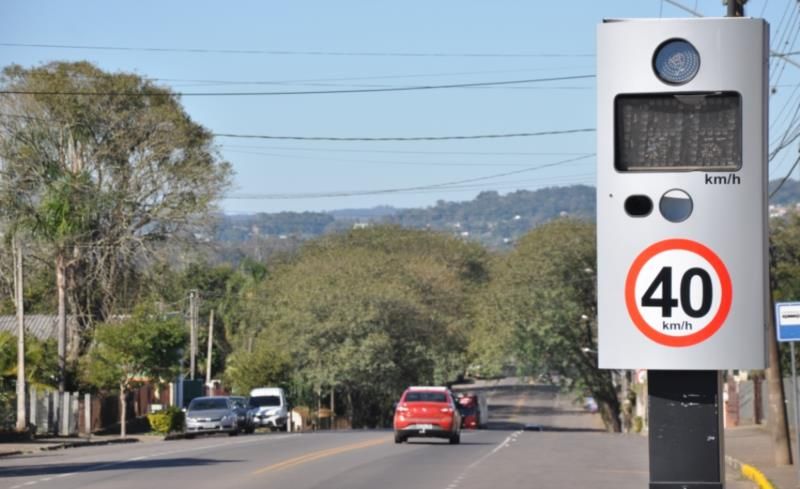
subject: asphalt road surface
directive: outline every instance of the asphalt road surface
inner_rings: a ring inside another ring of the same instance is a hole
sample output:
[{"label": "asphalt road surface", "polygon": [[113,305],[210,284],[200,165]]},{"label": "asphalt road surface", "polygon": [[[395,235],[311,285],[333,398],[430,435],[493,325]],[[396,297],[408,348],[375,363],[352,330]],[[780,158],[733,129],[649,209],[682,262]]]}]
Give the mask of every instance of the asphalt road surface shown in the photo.
[{"label": "asphalt road surface", "polygon": [[408,443],[395,445],[390,431],[352,431],[293,434],[282,433],[246,435],[236,437],[214,436],[183,440],[87,447],[0,459],[0,488],[64,489],[105,488],[155,489],[162,487],[176,487],[180,489],[273,488],[310,489],[437,489],[576,488],[641,489],[648,484],[647,438],[634,435],[615,435],[602,432],[598,416],[587,413],[553,388],[544,386],[494,386],[485,388],[490,395],[490,429],[463,431],[461,445],[450,445],[444,440],[411,439]]}]

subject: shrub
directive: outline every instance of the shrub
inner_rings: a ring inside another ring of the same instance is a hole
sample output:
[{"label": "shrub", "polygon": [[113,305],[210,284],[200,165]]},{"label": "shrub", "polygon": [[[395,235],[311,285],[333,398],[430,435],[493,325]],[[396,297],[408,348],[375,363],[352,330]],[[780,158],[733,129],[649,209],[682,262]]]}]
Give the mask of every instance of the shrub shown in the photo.
[{"label": "shrub", "polygon": [[633,429],[635,433],[641,433],[643,429],[644,421],[642,417],[640,416],[635,416],[633,420]]},{"label": "shrub", "polygon": [[183,430],[184,422],[184,414],[180,409],[175,406],[171,406],[166,409],[158,412],[148,414],[147,417],[149,423],[152,430],[161,434],[166,434]]}]

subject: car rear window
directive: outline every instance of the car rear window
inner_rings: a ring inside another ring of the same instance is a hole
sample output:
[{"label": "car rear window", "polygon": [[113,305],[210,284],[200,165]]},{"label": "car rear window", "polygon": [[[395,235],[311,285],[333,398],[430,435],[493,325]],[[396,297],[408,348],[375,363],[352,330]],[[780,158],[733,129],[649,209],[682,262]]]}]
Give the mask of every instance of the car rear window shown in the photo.
[{"label": "car rear window", "polygon": [[224,398],[220,398],[216,399],[196,399],[192,400],[189,406],[188,410],[204,410],[227,409],[228,407],[227,400]]},{"label": "car rear window", "polygon": [[445,393],[441,392],[433,392],[415,391],[413,392],[408,392],[405,398],[405,402],[447,402],[447,398]]},{"label": "car rear window", "polygon": [[471,406],[469,406],[459,405],[458,408],[460,413],[465,416],[473,415],[477,412],[476,411],[475,407]]},{"label": "car rear window", "polygon": [[275,406],[281,406],[281,400],[279,396],[255,396],[250,398],[250,407]]}]

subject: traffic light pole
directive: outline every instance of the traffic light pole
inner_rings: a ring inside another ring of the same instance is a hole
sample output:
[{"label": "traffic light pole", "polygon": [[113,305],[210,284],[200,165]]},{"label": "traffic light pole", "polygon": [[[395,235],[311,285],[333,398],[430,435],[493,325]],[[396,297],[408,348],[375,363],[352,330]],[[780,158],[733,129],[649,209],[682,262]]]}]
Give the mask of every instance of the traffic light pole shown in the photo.
[{"label": "traffic light pole", "polygon": [[722,489],[724,485],[723,429],[722,425],[721,376],[719,371],[676,371],[652,370],[648,373],[648,388],[650,489]]}]

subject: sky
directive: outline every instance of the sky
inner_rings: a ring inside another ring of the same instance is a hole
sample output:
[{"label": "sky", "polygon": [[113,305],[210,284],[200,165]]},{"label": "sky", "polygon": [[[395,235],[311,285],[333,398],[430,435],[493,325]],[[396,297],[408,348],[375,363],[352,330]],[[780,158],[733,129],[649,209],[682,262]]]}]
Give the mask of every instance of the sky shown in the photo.
[{"label": "sky", "polygon": [[[483,191],[513,192],[517,190],[576,184],[595,185],[595,27],[605,18],[692,17],[691,13],[665,0],[542,1],[538,0],[269,1],[139,0],[135,2],[34,0],[3,0],[0,4],[0,67],[15,63],[28,68],[52,61],[88,60],[108,72],[133,72],[184,94],[180,99],[192,119],[216,134],[215,144],[235,171],[233,185],[218,205],[227,213],[318,211],[379,206],[428,207],[438,201],[468,201]],[[771,63],[771,139],[779,138],[793,125],[794,109],[800,106],[800,68],[774,58]],[[772,48],[779,52],[799,51],[800,5],[796,0],[750,0],[745,7],[748,16],[765,18],[771,24]],[[686,0],[680,4],[705,16],[724,16],[726,7],[718,0]],[[779,155],[770,163],[770,179],[785,177],[795,160],[796,144]],[[361,141],[243,138],[223,135],[317,138],[355,138]],[[415,138],[513,135],[523,136],[463,139],[419,140]],[[386,91],[382,89],[447,85],[438,89]],[[235,92],[266,92],[272,95],[218,95]],[[373,141],[369,138],[411,138],[417,140]],[[451,87],[496,82],[503,84]]]}]

